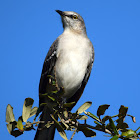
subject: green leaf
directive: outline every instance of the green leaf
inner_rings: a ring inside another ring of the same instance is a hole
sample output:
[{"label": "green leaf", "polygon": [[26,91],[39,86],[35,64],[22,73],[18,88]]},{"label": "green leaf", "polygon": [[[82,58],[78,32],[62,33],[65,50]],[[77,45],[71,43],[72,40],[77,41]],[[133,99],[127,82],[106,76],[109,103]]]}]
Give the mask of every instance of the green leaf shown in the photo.
[{"label": "green leaf", "polygon": [[110,125],[113,131],[117,136],[118,134],[118,132],[114,123],[114,122],[111,117],[109,119]]},{"label": "green leaf", "polygon": [[108,120],[109,120],[110,116],[105,116],[102,120],[103,124],[104,123]]},{"label": "green leaf", "polygon": [[121,123],[118,123],[116,127],[118,128],[116,129],[126,130],[124,129],[129,128],[128,124],[123,122],[119,122]]},{"label": "green leaf", "polygon": [[125,132],[122,132],[121,136],[125,136],[125,138],[130,138],[134,136],[135,134],[136,136],[136,132],[131,129]]},{"label": "green leaf", "polygon": [[[140,138],[138,137],[133,137],[129,138],[129,140],[138,140]],[[127,137],[126,140],[128,140]]]},{"label": "green leaf", "polygon": [[55,101],[55,98],[51,96],[48,95],[47,97],[53,101]]},{"label": "green leaf", "polygon": [[48,104],[46,103],[42,103],[41,102],[40,107],[42,107],[46,105]]},{"label": "green leaf", "polygon": [[119,137],[116,135],[114,136],[109,140],[118,140]]},{"label": "green leaf", "polygon": [[33,116],[37,113],[38,107],[34,107],[33,109],[32,107],[29,118]]},{"label": "green leaf", "polygon": [[54,126],[54,121],[48,121],[46,125],[45,123],[45,127],[50,128],[53,124]]},{"label": "green leaf", "polygon": [[122,105],[121,106],[119,110],[119,114],[118,117],[120,118],[121,117],[125,117],[128,110],[128,107],[126,107]]},{"label": "green leaf", "polygon": [[15,129],[15,125],[17,125],[17,122],[14,121],[13,123],[9,124],[7,124],[7,129],[10,134],[16,137],[22,134],[24,133],[22,132],[21,132],[18,130],[13,130]]},{"label": "green leaf", "polygon": [[[129,135],[124,138],[126,139],[131,138],[135,135],[133,134],[129,134]],[[134,140],[134,138],[132,139]]]},{"label": "green leaf", "polygon": [[86,115],[101,123],[100,119],[96,116],[94,115],[90,112],[85,112]]},{"label": "green leaf", "polygon": [[65,118],[68,118],[68,111],[65,110],[63,113]]},{"label": "green leaf", "polygon": [[56,86],[56,81],[53,80],[52,83],[52,85]]},{"label": "green leaf", "polygon": [[23,121],[26,122],[27,122],[27,120],[30,116],[32,106],[34,102],[35,101],[31,98],[26,98],[24,102],[22,114]]},{"label": "green leaf", "polygon": [[51,113],[51,116],[55,122],[56,127],[60,135],[63,139],[68,140],[65,132],[63,128],[55,118]]},{"label": "green leaf", "polygon": [[12,131],[11,134],[12,135],[16,137],[17,137],[23,134],[23,132],[18,131],[20,130],[14,130],[16,131]]},{"label": "green leaf", "polygon": [[24,131],[22,121],[23,120],[19,119],[18,118],[17,127],[20,132],[23,132]]},{"label": "green leaf", "polygon": [[78,128],[78,130],[82,131],[86,137],[95,137],[96,135],[96,133],[90,129],[86,127],[82,127]]},{"label": "green leaf", "polygon": [[82,113],[89,108],[92,104],[92,102],[85,102],[82,106],[81,105],[77,111],[77,114],[81,114]]},{"label": "green leaf", "polygon": [[42,94],[43,93],[39,93],[40,98],[41,97],[44,96],[48,96],[50,94],[46,93]]},{"label": "green leaf", "polygon": [[56,94],[58,91],[56,89],[55,91],[52,91],[50,92]]},{"label": "green leaf", "polygon": [[73,106],[75,103],[76,102],[72,102],[70,103],[66,103],[62,106],[65,108],[67,108],[68,106],[68,108]]},{"label": "green leaf", "polygon": [[84,115],[79,115],[78,118],[80,120],[84,120],[88,119],[88,117]]},{"label": "green leaf", "polygon": [[15,120],[13,112],[13,107],[9,104],[8,103],[6,110],[6,122],[8,123],[16,121]]},{"label": "green leaf", "polygon": [[110,105],[106,104],[99,106],[98,110],[97,111],[97,117],[98,115],[100,117],[102,114],[103,116],[106,110],[107,109],[108,109]]},{"label": "green leaf", "polygon": [[7,129],[10,134],[11,134],[11,133],[13,130],[13,125],[11,124],[5,124],[7,125]]},{"label": "green leaf", "polygon": [[51,78],[52,79],[56,79],[51,75],[47,75],[47,77]]}]

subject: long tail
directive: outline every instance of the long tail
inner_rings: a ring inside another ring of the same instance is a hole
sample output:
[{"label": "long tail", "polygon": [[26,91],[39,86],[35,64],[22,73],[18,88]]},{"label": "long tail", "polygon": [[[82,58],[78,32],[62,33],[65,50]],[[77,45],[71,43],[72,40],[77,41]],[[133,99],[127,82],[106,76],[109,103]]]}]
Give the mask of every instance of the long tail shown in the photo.
[{"label": "long tail", "polygon": [[[40,123],[38,127],[39,129],[37,130],[34,140],[53,140],[54,139],[55,129],[55,125],[50,125],[52,126],[48,128],[44,126],[48,121],[53,121],[53,120],[50,115],[50,110],[46,107],[44,107],[43,112],[42,112],[40,121],[44,121],[46,123]],[[40,130],[39,131],[40,128],[42,129]]]}]

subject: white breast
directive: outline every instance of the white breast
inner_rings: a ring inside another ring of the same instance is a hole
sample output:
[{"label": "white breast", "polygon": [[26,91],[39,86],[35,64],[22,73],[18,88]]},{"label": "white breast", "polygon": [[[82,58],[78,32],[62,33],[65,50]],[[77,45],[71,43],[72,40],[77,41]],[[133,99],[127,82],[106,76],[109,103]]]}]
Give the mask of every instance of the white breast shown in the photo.
[{"label": "white breast", "polygon": [[64,88],[65,91],[64,98],[67,98],[66,99],[72,96],[77,90],[80,87],[86,72],[87,67],[91,59],[91,52],[92,46],[88,45],[90,44],[90,41],[86,38],[82,36],[79,36],[75,34],[71,33],[65,34],[64,33],[60,36],[58,45],[57,56],[58,58],[56,64],[56,78],[59,86],[65,87]]}]

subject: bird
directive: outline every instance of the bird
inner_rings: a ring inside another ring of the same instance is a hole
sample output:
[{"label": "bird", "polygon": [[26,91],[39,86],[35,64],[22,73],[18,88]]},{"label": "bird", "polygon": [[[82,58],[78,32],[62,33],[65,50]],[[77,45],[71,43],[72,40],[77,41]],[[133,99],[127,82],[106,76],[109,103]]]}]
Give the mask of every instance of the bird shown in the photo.
[{"label": "bird", "polygon": [[[74,102],[73,106],[67,110],[70,110],[75,106],[82,94],[90,76],[94,60],[94,50],[93,46],[91,42],[87,36],[86,30],[85,23],[82,17],[78,13],[71,11],[66,11],[56,10],[56,11],[61,17],[63,28],[64,30],[62,34],[54,41],[49,50],[46,57],[44,62],[40,80],[39,87],[39,95],[40,95],[52,90],[50,83],[49,85],[49,80],[48,75],[54,75],[56,80],[58,88],[59,87],[63,87],[64,89],[64,93],[62,97],[63,102],[68,103]],[[54,139],[55,129],[55,125],[50,126],[52,127],[41,129],[42,130],[37,129],[37,130],[34,140],[52,140]],[[45,122],[46,124],[47,122],[48,121],[52,121],[51,115],[50,117],[51,112],[47,106],[46,106],[41,109],[42,112],[40,120]],[[39,104],[47,102],[47,99],[43,97],[39,96]],[[44,124],[40,123],[38,127],[39,128],[45,127],[44,126]]]}]

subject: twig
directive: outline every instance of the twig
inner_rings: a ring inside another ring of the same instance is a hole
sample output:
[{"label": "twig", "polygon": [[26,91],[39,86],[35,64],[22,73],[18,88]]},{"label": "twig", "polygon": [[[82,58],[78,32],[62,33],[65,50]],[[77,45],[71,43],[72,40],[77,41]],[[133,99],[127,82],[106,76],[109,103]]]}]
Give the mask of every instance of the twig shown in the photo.
[{"label": "twig", "polygon": [[[109,130],[105,128],[106,129],[102,128],[98,128],[84,123],[85,124],[81,124],[78,122],[73,122],[72,120],[71,124],[76,127],[86,127],[96,130],[104,132],[109,134],[112,135],[112,134]],[[69,121],[65,121],[66,124],[69,124]]]},{"label": "twig", "polygon": [[89,127],[89,128],[100,131],[107,133],[111,135],[113,134],[107,129],[101,129],[87,124],[79,124],[79,126]]},{"label": "twig", "polygon": [[75,134],[76,134],[77,128],[76,128],[73,133],[70,139],[71,140],[72,140]]},{"label": "twig", "polygon": [[22,126],[30,126],[34,124],[45,123],[44,121],[37,121],[39,122],[27,123],[24,125]]}]

